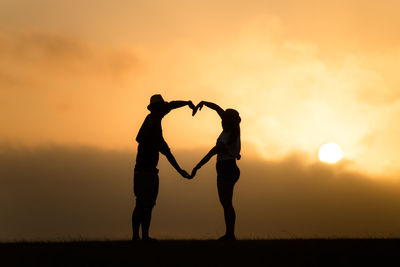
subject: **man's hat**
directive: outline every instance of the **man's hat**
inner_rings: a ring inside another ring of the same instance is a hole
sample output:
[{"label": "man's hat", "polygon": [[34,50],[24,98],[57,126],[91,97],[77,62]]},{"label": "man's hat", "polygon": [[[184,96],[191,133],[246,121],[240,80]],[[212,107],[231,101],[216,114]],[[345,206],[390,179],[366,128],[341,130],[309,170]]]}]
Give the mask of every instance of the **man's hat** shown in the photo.
[{"label": "man's hat", "polygon": [[147,109],[151,111],[152,109],[153,108],[157,106],[161,106],[166,103],[163,98],[160,94],[157,94],[153,95],[150,99],[150,103],[147,108]]}]

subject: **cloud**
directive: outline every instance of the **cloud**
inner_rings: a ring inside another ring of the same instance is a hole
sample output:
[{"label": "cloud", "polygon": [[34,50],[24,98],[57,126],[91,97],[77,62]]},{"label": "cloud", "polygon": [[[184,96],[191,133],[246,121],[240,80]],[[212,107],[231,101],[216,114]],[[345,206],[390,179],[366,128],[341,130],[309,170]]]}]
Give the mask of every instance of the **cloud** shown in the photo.
[{"label": "cloud", "polygon": [[[0,240],[40,239],[109,238],[130,238],[130,217],[134,202],[132,191],[132,176],[135,152],[112,151],[86,147],[49,146],[32,149],[2,145],[0,149],[0,206],[2,213],[0,224]],[[242,160],[238,162],[241,170],[241,177],[235,189],[234,204],[237,211],[237,233],[242,238],[319,237],[398,237],[400,233],[400,216],[398,212],[400,205],[399,182],[385,177],[373,177],[349,171],[346,166],[307,163],[301,155],[293,155],[278,161],[269,161],[244,154]],[[218,201],[216,186],[216,175],[213,160],[201,170],[194,181],[183,180],[161,156],[160,166],[160,194],[153,214],[152,233],[155,237],[174,238],[213,238],[224,233],[222,209]],[[178,151],[172,150],[183,168],[190,169],[207,151]]]},{"label": "cloud", "polygon": [[[138,94],[132,86],[143,69],[141,61],[137,55],[131,50],[118,47],[110,47],[99,45],[72,37],[32,30],[15,33],[5,32],[0,32],[0,55],[2,59],[0,63],[0,121],[10,127],[3,127],[0,131],[0,139],[4,141],[21,142],[30,145],[44,142],[69,143],[86,143],[82,140],[93,140],[92,129],[104,128],[104,118],[124,118],[121,114],[128,116],[124,102],[133,102]],[[80,129],[75,135],[71,129]]]},{"label": "cloud", "polygon": [[[5,77],[5,73],[24,81],[28,80],[38,91],[65,90],[67,89],[71,91],[80,89],[72,86],[75,78],[75,85],[79,85],[79,83],[98,80],[98,84],[107,82],[120,83],[127,80],[127,73],[137,72],[140,68],[140,60],[130,51],[96,45],[72,37],[38,31],[28,31],[16,33],[11,33],[3,31],[0,35],[1,44],[0,49],[0,54],[3,60],[0,65],[0,69]],[[9,88],[5,86],[1,89],[6,90]],[[87,86],[86,90],[93,89]],[[21,89],[33,89],[31,88],[18,88]],[[4,82],[2,78],[0,82]]]},{"label": "cloud", "polygon": [[[233,107],[239,110],[243,119],[243,140],[253,143],[266,158],[275,159],[299,150],[313,155],[322,143],[335,141],[343,148],[346,158],[358,163],[358,169],[379,173],[398,168],[400,162],[394,151],[400,147],[397,138],[391,138],[390,146],[368,145],[362,140],[373,135],[375,144],[386,144],[382,133],[397,132],[394,125],[382,121],[396,119],[400,93],[397,71],[400,63],[397,37],[383,15],[393,18],[396,3],[388,2],[377,7],[370,3],[363,4],[363,14],[359,13],[359,2],[353,1],[345,6],[340,3],[315,4],[313,0],[299,5],[299,1],[289,1],[285,3],[259,2],[252,5],[240,0],[235,5],[221,6],[208,13],[209,5],[188,3],[161,5],[172,12],[160,12],[160,6],[144,4],[139,8],[135,3],[110,7],[103,2],[92,10],[93,2],[82,5],[75,23],[82,24],[76,31],[66,31],[63,23],[58,21],[52,30],[59,34],[48,34],[47,27],[40,25],[55,15],[37,6],[28,6],[45,19],[38,23],[39,32],[27,31],[22,34],[2,34],[1,41],[5,63],[0,63],[0,112],[0,120],[10,127],[0,128],[0,140],[36,145],[50,142],[64,144],[81,144],[112,148],[127,148],[145,116],[149,97],[154,93],[162,93],[167,100],[178,99],[207,100],[214,101],[224,107]],[[214,114],[203,112],[193,120],[188,113],[179,112],[164,120],[166,135],[175,146],[182,148],[205,145],[214,142],[219,122]],[[43,7],[49,4],[58,11],[73,11],[76,7],[65,2],[50,4],[47,0],[40,3]],[[105,30],[96,23],[105,21],[103,15],[118,16]],[[8,2],[16,13],[21,6]],[[130,20],[133,10],[141,14]],[[110,8],[116,13],[102,12]],[[166,14],[177,14],[172,19]],[[362,26],[368,24],[368,33]],[[69,38],[64,32],[72,32]],[[70,16],[65,12],[59,16]],[[181,9],[189,12],[176,12]]]},{"label": "cloud", "polygon": [[[398,102],[400,95],[398,80],[394,79],[394,71],[399,60],[399,54],[396,46],[392,46],[390,55],[385,51],[379,49],[372,51],[359,44],[345,43],[337,49],[327,47],[314,39],[299,39],[290,34],[293,29],[289,28],[280,17],[260,16],[243,25],[236,37],[225,43],[216,45],[224,46],[224,53],[220,53],[218,49],[210,49],[209,54],[202,57],[204,83],[213,85],[223,96],[223,106],[234,105],[240,110],[243,118],[243,130],[246,140],[254,142],[266,157],[273,158],[286,155],[297,149],[313,154],[320,145],[331,140],[339,143],[345,151],[345,157],[354,161],[368,171],[385,172],[388,166],[375,159],[378,154],[383,158],[389,158],[394,167],[400,165],[387,146],[378,153],[377,147],[360,146],[360,140],[374,132],[396,132],[395,127],[384,123],[386,117],[390,120],[397,118]],[[392,147],[398,148],[400,144],[391,137]],[[334,60],[328,58],[324,55],[331,52],[336,55]],[[383,142],[383,134],[375,137]],[[212,71],[206,65],[211,65]]]}]

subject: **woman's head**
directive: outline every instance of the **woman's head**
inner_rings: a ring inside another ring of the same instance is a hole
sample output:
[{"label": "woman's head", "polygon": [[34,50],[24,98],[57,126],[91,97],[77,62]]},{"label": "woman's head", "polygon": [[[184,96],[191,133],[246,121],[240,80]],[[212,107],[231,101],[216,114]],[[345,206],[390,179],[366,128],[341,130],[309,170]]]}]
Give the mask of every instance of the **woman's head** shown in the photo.
[{"label": "woman's head", "polygon": [[234,109],[226,109],[222,120],[222,126],[224,131],[230,132],[234,134],[234,136],[240,135],[240,125],[241,119],[239,115],[239,112]]}]

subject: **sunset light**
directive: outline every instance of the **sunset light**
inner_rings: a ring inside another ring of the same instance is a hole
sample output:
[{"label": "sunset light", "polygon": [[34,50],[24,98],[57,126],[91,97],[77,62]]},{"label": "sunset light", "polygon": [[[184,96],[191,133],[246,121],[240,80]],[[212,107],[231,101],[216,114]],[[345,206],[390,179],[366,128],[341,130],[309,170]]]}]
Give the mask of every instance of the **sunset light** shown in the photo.
[{"label": "sunset light", "polygon": [[336,163],[342,158],[343,154],[342,150],[339,145],[333,142],[331,142],[321,146],[319,149],[319,155],[318,153],[319,159],[320,161],[333,164],[334,163]]},{"label": "sunset light", "polygon": [[[151,0],[108,1],[104,0],[0,0],[0,243],[9,241],[94,240],[134,240],[154,238],[164,240],[218,239],[224,237],[233,240],[304,238],[400,238],[400,33],[400,1],[388,0],[377,1],[253,0]],[[314,260],[311,248],[304,256]],[[290,255],[283,247],[277,255]]]}]

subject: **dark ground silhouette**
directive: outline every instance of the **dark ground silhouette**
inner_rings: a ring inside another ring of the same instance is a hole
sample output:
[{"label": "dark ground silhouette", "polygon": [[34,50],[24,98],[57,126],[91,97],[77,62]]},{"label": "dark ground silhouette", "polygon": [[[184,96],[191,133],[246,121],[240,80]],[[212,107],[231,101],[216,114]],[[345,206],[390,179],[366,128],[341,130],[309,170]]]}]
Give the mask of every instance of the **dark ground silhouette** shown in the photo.
[{"label": "dark ground silhouette", "polygon": [[99,242],[95,241],[47,243],[0,243],[1,266],[362,266],[366,265],[375,266],[399,266],[400,260],[398,253],[400,246],[400,239],[293,239],[291,240],[262,240],[218,241],[178,240],[174,241],[166,240],[155,242],[107,241]]}]

